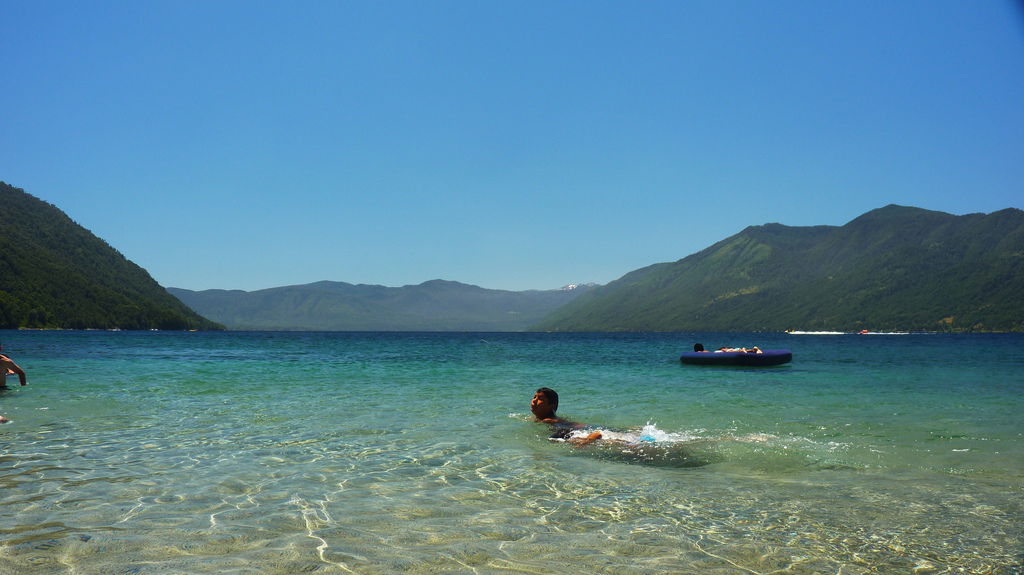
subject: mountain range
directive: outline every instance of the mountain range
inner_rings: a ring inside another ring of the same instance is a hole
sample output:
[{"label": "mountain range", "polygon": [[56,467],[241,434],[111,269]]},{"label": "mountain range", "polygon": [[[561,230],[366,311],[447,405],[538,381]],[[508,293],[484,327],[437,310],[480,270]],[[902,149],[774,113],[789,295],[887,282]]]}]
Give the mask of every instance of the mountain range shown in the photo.
[{"label": "mountain range", "polygon": [[1010,208],[989,214],[956,215],[893,204],[867,213],[842,226],[791,227],[778,224],[755,225],[679,261],[648,266],[585,294],[550,315],[531,329],[553,331],[750,331],[823,330],[1024,331],[1024,211]]},{"label": "mountain range", "polygon": [[511,292],[440,280],[396,288],[328,281],[256,291],[163,289],[148,273],[52,205],[0,181],[0,328],[205,329],[327,330],[434,331],[779,331],[783,330],[988,331],[1024,331],[1024,212],[1017,209],[960,216],[895,204],[871,211],[842,226],[792,227],[774,223],[753,226],[678,261],[651,265],[631,272],[605,286],[586,285],[573,289]]},{"label": "mountain range", "polygon": [[200,313],[226,325],[230,329],[255,330],[354,331],[524,331],[547,315],[592,288],[587,285],[557,290],[517,291],[492,290],[452,281],[432,280],[418,285],[391,287],[326,281],[254,291],[216,290],[193,291],[179,288],[168,288],[169,292]]}]

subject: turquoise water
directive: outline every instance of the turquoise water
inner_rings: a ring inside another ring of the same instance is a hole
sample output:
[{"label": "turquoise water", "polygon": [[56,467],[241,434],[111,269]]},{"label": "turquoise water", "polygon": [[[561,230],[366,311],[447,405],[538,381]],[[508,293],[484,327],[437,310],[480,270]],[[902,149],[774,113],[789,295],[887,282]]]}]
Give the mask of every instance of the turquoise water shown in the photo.
[{"label": "turquoise water", "polygon": [[[0,412],[14,420],[0,429],[0,573],[149,574],[208,573],[599,573],[622,574],[675,573],[1021,573],[1024,558],[1024,337],[1017,335],[944,335],[860,336],[681,334],[667,335],[0,332],[5,351],[28,372],[30,385],[0,392]],[[548,427],[531,421],[527,402],[540,385],[555,388],[561,397],[560,415],[590,424],[619,439],[581,448],[548,439]],[[794,363],[772,369],[681,366],[678,355],[696,343],[792,349]]]}]

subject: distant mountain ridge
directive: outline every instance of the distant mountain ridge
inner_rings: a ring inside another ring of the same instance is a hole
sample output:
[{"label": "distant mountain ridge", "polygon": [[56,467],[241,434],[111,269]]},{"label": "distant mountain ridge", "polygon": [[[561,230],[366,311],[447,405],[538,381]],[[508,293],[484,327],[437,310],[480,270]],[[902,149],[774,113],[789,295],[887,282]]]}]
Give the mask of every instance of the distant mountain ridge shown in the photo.
[{"label": "distant mountain ridge", "polygon": [[200,316],[167,293],[145,270],[128,260],[105,242],[74,222],[58,208],[4,182],[0,182],[0,329],[35,328],[96,329],[224,329],[218,325]]},{"label": "distant mountain ridge", "polygon": [[280,287],[249,292],[238,290],[211,290],[195,291],[171,287],[166,290],[192,308],[234,330],[370,331],[522,331],[539,321],[549,313],[591,289],[591,285],[569,286],[559,290],[519,291],[492,290],[452,281],[434,280],[412,286],[392,287],[325,281],[302,285]]},{"label": "distant mountain ridge", "polygon": [[827,330],[1024,331],[1024,211],[1013,209],[959,216],[917,208],[891,205],[864,214],[843,226],[790,227],[778,224],[756,225],[679,261],[652,265],[632,272],[573,301],[531,328],[550,331],[737,331]]}]

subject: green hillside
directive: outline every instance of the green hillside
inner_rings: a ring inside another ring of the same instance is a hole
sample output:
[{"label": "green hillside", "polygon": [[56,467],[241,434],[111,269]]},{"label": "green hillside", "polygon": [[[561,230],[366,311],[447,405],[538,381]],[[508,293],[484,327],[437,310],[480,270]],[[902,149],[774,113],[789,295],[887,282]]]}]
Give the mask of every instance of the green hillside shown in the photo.
[{"label": "green hillside", "polygon": [[234,290],[213,290],[195,291],[168,287],[169,292],[197,311],[233,329],[333,331],[522,331],[585,291],[586,287],[569,290],[515,291],[493,290],[451,281],[433,280],[415,286],[391,287],[324,281],[306,285],[280,287],[250,292]]},{"label": "green hillside", "polygon": [[170,295],[141,268],[72,220],[57,208],[5,183],[0,182],[0,329],[32,328],[101,329],[222,329],[222,327],[201,317]]},{"label": "green hillside", "polygon": [[1024,212],[1012,208],[989,214],[953,215],[916,208],[891,205],[863,215],[843,226],[794,227],[772,224],[752,227],[677,262],[657,264],[629,273],[618,280],[588,293],[533,326],[540,331],[736,331],[827,330],[1024,331]]}]

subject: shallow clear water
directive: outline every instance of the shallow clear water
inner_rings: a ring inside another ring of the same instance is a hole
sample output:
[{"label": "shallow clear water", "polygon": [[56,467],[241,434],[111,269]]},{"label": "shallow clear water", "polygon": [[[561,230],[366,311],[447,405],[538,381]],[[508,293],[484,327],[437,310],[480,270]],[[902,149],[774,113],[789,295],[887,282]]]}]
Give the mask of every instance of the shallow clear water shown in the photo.
[{"label": "shallow clear water", "polygon": [[[0,332],[5,350],[29,373],[29,386],[0,391],[0,412],[14,420],[0,429],[0,573],[363,573],[1020,573],[1024,559],[1024,352],[1024,337],[1017,335],[828,336],[693,334],[672,335]],[[698,340],[707,346],[750,345],[793,350],[794,363],[769,369],[681,366],[677,356]],[[528,401],[537,387],[550,386],[561,394],[560,415],[601,428],[616,439],[581,448],[549,439],[547,426],[530,421]]]}]

